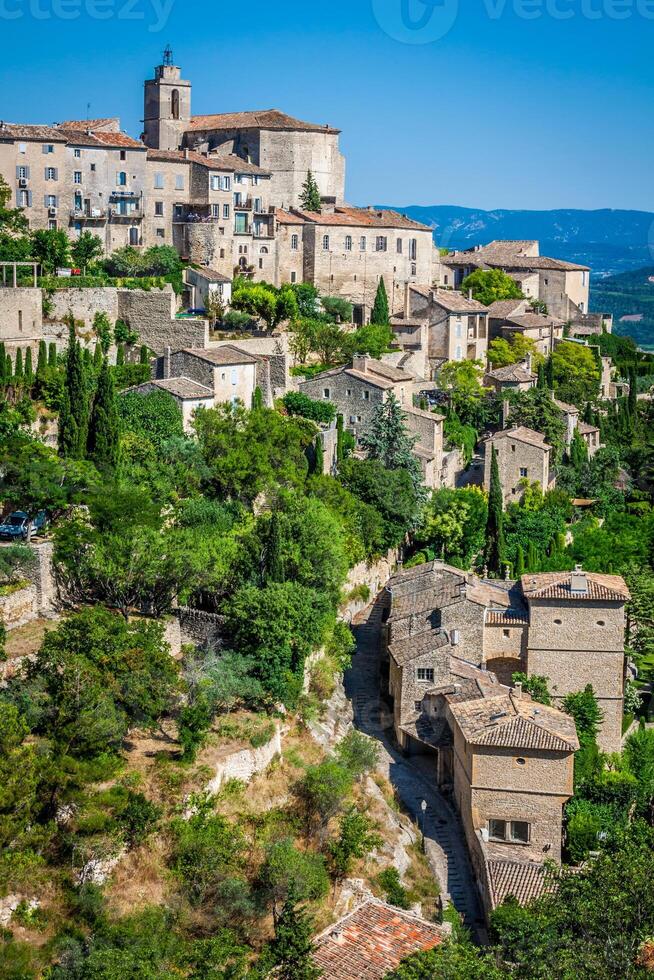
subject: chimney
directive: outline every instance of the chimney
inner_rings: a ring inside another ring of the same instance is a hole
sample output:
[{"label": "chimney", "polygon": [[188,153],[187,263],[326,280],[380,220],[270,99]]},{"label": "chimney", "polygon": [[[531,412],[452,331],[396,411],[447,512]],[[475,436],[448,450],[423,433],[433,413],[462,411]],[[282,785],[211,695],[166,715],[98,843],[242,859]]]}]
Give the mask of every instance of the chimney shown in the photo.
[{"label": "chimney", "polygon": [[572,593],[576,595],[588,595],[588,578],[581,565],[577,565],[574,572],[571,575],[570,588]]},{"label": "chimney", "polygon": [[514,686],[513,691],[513,695],[515,699],[520,700],[522,699],[523,691],[523,686],[521,682],[517,682]]},{"label": "chimney", "polygon": [[352,360],[352,368],[363,373],[367,373],[367,366],[369,359],[367,355],[355,354]]},{"label": "chimney", "polygon": [[471,288],[468,291],[468,300],[471,301],[473,300],[473,292]]},{"label": "chimney", "polygon": [[188,160],[190,155],[189,150],[188,148],[184,148],[184,159],[187,160]]},{"label": "chimney", "polygon": [[165,349],[164,362],[164,379],[167,379],[171,377],[171,347],[167,346]]},{"label": "chimney", "polygon": [[533,356],[531,352],[527,354],[526,361],[526,368],[528,373],[533,373],[532,369],[533,367]]},{"label": "chimney", "polygon": [[508,424],[510,412],[510,403],[508,399],[504,399],[502,403],[502,428],[506,429]]}]

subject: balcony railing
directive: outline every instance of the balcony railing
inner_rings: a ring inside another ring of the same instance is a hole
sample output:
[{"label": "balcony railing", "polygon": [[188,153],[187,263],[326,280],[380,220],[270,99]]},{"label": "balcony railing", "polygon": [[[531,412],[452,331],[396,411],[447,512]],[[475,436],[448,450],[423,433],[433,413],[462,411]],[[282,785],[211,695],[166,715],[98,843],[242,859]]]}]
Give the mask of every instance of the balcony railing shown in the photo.
[{"label": "balcony railing", "polygon": [[82,209],[71,209],[70,214],[71,220],[78,222],[85,222],[106,221],[107,217],[107,213],[106,209],[92,208],[90,210]]},{"label": "balcony railing", "polygon": [[126,212],[122,212],[118,209],[112,208],[110,211],[110,219],[112,222],[119,221],[139,222],[143,220],[143,215],[141,211]]}]

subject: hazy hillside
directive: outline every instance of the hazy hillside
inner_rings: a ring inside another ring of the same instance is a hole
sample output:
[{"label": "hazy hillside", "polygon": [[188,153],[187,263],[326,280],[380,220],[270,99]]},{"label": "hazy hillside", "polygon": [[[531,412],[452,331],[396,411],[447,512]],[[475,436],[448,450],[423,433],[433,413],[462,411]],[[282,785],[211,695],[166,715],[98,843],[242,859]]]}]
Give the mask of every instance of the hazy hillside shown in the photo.
[{"label": "hazy hillside", "polygon": [[588,265],[593,269],[594,279],[642,268],[653,261],[649,243],[654,244],[654,213],[641,211],[605,210],[589,211],[577,210],[532,211],[504,210],[486,211],[448,205],[410,206],[384,205],[393,207],[414,219],[433,226],[436,242],[443,247],[462,249],[486,243],[496,238],[513,239],[538,239],[541,243],[541,253]]},{"label": "hazy hillside", "polygon": [[[615,332],[631,336],[643,347],[654,348],[654,267],[650,266],[604,279],[593,284],[591,296],[591,309],[596,311],[611,312],[615,319]],[[630,318],[624,321],[623,317]]]}]

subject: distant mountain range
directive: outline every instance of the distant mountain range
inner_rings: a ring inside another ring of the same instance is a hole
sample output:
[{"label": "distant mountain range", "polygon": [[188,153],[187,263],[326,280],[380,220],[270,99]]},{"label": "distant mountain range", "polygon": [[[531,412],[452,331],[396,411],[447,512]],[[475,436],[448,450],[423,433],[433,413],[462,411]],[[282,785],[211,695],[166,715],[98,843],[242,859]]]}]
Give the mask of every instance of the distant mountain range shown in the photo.
[{"label": "distant mountain range", "polygon": [[438,245],[452,249],[465,249],[497,239],[536,239],[541,242],[541,254],[591,266],[594,280],[651,265],[654,257],[654,213],[645,211],[605,210],[590,211],[578,210],[531,211],[523,210],[499,210],[487,211],[447,205],[411,206],[385,205],[434,228],[434,236]]}]

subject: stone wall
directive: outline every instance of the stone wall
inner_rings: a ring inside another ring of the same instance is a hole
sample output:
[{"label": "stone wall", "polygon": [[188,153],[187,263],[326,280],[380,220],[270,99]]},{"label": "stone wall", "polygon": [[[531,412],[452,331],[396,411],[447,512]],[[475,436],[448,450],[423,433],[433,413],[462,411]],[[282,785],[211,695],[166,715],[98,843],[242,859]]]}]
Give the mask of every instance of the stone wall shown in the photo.
[{"label": "stone wall", "polygon": [[164,289],[154,289],[150,291],[123,289],[118,290],[118,317],[123,320],[138,333],[140,343],[145,344],[157,354],[162,354],[169,345],[174,350],[185,348],[202,348],[208,344],[208,322],[200,319],[175,319],[177,303],[172,287],[168,286]]},{"label": "stone wall", "polygon": [[[43,337],[42,292],[39,288],[3,288],[0,284],[0,340],[9,345],[24,346],[31,346],[30,342],[37,344]],[[11,275],[13,270],[7,269],[7,276]]]},{"label": "stone wall", "polygon": [[362,586],[367,586],[370,594],[368,599],[358,598],[346,599],[345,603],[341,608],[341,618],[347,622],[351,622],[356,615],[368,606],[373,599],[384,587],[395,571],[399,557],[399,551],[391,548],[386,555],[374,563],[362,562],[352,568],[348,574],[343,590],[346,597],[354,590]]},{"label": "stone wall", "polygon": [[38,617],[39,609],[37,591],[34,585],[30,585],[0,597],[0,621],[5,627],[9,631],[25,625]]},{"label": "stone wall", "polygon": [[176,612],[180,627],[180,644],[192,644],[203,647],[219,642],[222,630],[224,626],[225,618],[217,614],[193,609],[186,607],[179,607]]},{"label": "stone wall", "polygon": [[206,793],[217,794],[225,782],[232,779],[248,782],[258,773],[262,772],[268,767],[275,757],[281,755],[282,747],[282,732],[278,724],[273,739],[261,747],[241,750],[230,755],[217,765],[215,777],[205,786]]},{"label": "stone wall", "polygon": [[87,329],[91,329],[94,316],[97,312],[104,312],[113,323],[119,316],[118,288],[112,287],[99,287],[97,288],[77,288],[57,289],[51,294],[52,311],[48,319],[55,322],[62,323],[65,319],[72,312],[76,320],[82,321]]}]

